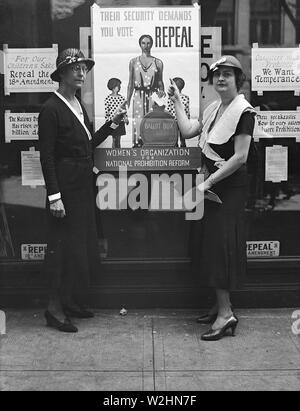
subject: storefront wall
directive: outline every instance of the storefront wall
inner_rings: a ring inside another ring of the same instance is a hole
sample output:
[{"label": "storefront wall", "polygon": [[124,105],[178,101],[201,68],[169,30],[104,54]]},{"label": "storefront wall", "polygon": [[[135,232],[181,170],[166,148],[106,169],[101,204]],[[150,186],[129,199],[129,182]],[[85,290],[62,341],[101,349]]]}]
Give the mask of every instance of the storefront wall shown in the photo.
[{"label": "storefront wall", "polygon": [[[189,246],[190,223],[186,222],[182,213],[121,210],[97,212],[97,221],[102,260],[97,278],[91,279],[90,300],[96,305],[103,307],[198,307],[207,305],[211,296],[208,290],[198,290],[190,271]],[[249,188],[249,198],[246,206],[248,250],[249,254],[247,277],[238,279],[238,287],[233,296],[236,304],[243,306],[273,306],[298,304],[300,297],[300,126],[298,115],[290,135],[279,131],[275,136],[260,136],[257,141],[258,158]],[[38,113],[42,104],[49,96],[49,92],[17,92],[5,95],[3,69],[0,76],[1,87],[0,108],[0,173],[0,292],[1,304],[40,303],[46,294],[46,284],[42,269],[42,259],[46,243],[45,236],[44,208],[46,193],[43,187],[22,184],[21,153],[39,149],[38,139],[9,139],[6,122],[9,113]],[[204,0],[200,2],[202,11],[202,27],[222,27],[222,54],[234,54],[241,60],[247,75],[247,81],[242,90],[253,105],[263,112],[296,112],[300,106],[300,98],[294,90],[264,91],[260,96],[257,91],[253,91],[251,57],[253,44],[257,44],[259,48],[297,48],[300,41],[300,1],[258,0]],[[0,42],[2,47],[27,49],[38,48],[50,48],[57,43],[59,51],[68,47],[81,47],[91,52],[91,45],[87,35],[90,25],[90,7],[94,2],[82,0],[0,0]],[[271,158],[266,159],[266,151],[279,146],[279,155],[286,156],[287,160],[278,161],[283,173],[287,170],[288,178],[277,182],[266,181],[266,169],[271,167]],[[92,79],[88,77],[88,84],[82,98],[93,120],[93,97],[89,88]],[[104,6],[144,6],[142,1],[104,1],[95,2]],[[191,1],[157,1],[147,2],[147,6],[170,6],[191,5]],[[126,83],[121,88],[125,94]]]}]

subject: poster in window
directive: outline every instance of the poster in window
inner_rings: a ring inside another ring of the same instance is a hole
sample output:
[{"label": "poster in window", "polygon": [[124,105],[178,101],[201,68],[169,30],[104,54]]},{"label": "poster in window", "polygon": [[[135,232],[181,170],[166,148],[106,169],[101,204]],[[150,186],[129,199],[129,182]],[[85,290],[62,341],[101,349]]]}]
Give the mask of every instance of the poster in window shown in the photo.
[{"label": "poster in window", "polygon": [[28,151],[21,151],[21,159],[22,181],[22,186],[29,186],[33,187],[45,185],[40,160],[40,151],[30,150]]},{"label": "poster in window", "polygon": [[276,145],[270,147],[266,147],[265,176],[266,174],[265,180],[270,181],[274,183],[279,183],[284,181],[288,181],[288,147]]},{"label": "poster in window", "polygon": [[58,52],[58,47],[55,43],[51,48],[10,48],[5,44],[3,48],[4,56],[4,89],[5,95],[10,95],[10,93],[21,93],[44,92],[52,92],[57,89],[57,84],[51,80],[50,75],[56,68],[56,60]]},{"label": "poster in window", "polygon": [[293,91],[298,95],[300,92],[300,48],[260,48],[256,46],[252,49],[252,90],[261,93],[268,91]]},{"label": "poster in window", "polygon": [[[174,160],[179,161],[190,153],[188,147],[181,146],[174,108],[166,93],[170,83],[170,78],[175,78],[181,89],[182,99],[187,115],[196,121],[199,117],[201,85],[200,78],[200,8],[191,6],[183,7],[144,7],[104,8],[95,4],[92,8],[92,33],[93,57],[96,63],[93,71],[94,81],[94,108],[95,128],[97,129],[106,121],[111,120],[118,106],[127,101],[127,118],[111,136],[102,144],[101,148],[110,149],[105,153],[112,161],[122,158],[123,149],[126,154],[126,161],[131,161],[132,166],[142,161],[155,161],[156,155],[162,160]],[[169,151],[163,151],[166,146]]]},{"label": "poster in window", "polygon": [[13,113],[6,109],[5,114],[5,143],[10,143],[11,141],[30,140],[38,140],[38,117],[39,113]]},{"label": "poster in window", "polygon": [[261,138],[295,138],[298,143],[300,140],[300,110],[295,111],[257,111],[257,120],[255,124],[254,135],[255,140],[257,141]]}]

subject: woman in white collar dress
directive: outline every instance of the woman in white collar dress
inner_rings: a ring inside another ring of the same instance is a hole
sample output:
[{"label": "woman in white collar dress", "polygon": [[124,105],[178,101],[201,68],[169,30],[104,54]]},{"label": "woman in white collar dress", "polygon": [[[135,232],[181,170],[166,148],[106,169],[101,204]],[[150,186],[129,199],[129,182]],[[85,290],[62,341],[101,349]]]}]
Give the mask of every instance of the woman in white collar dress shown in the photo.
[{"label": "woman in white collar dress", "polygon": [[245,79],[243,69],[239,61],[233,56],[224,56],[210,67],[210,80],[221,99],[214,102],[204,111],[202,122],[191,122],[186,116],[175,84],[170,85],[168,92],[175,105],[179,127],[185,139],[200,135],[199,145],[202,151],[203,162],[211,175],[196,188],[203,192],[211,189],[220,197],[222,204],[209,201],[205,201],[204,210],[204,218],[193,226],[193,265],[196,269],[203,285],[214,288],[216,292],[216,304],[207,315],[198,318],[198,324],[211,324],[211,328],[206,333],[202,335],[202,339],[208,341],[221,339],[230,331],[234,335],[238,320],[232,310],[230,299],[230,292],[246,272],[246,247],[244,214],[247,191],[247,161],[250,149],[253,143],[252,139],[255,120],[255,111],[239,91]]},{"label": "woman in white collar dress", "polygon": [[87,72],[93,67],[94,61],[85,57],[81,51],[73,47],[60,52],[56,62],[56,69],[51,75],[52,80],[59,83],[59,89],[44,103],[39,116],[39,132],[41,163],[47,192],[47,240],[48,246],[44,266],[44,272],[49,281],[49,302],[45,315],[47,325],[63,332],[78,332],[77,327],[71,322],[70,318],[92,318],[94,314],[84,308],[82,297],[87,289],[89,277],[96,274],[99,269],[99,252],[97,246],[97,236],[95,218],[95,202],[93,176],[93,149],[106,139],[121,120],[125,110],[120,108],[114,119],[103,126],[93,136],[87,114],[83,106],[76,97],[76,92],[80,90],[85,80]]}]

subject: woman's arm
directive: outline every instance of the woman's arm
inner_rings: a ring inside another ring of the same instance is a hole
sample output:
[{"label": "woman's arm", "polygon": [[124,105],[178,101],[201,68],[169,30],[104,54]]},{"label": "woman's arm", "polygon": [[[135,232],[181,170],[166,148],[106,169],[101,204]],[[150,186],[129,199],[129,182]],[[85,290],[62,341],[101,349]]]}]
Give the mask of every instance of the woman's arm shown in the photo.
[{"label": "woman's arm", "polygon": [[158,69],[158,86],[159,94],[158,92],[159,97],[164,97],[165,95],[164,89],[163,76],[163,63],[161,60],[157,59],[156,60],[157,64],[156,65]]},{"label": "woman's arm", "polygon": [[92,139],[92,148],[93,150],[106,140],[107,137],[111,135],[114,129],[112,126],[111,128],[112,122],[113,121],[109,120],[94,133]]},{"label": "woman's arm", "polygon": [[64,218],[66,214],[60,191],[56,174],[55,161],[55,149],[58,132],[58,124],[55,110],[48,107],[43,107],[39,116],[38,120],[40,148],[40,159],[44,178],[49,202],[50,204],[50,211],[53,216],[59,218]]},{"label": "woman's arm", "polygon": [[92,148],[94,149],[104,141],[109,136],[110,136],[114,129],[116,129],[119,125],[122,120],[124,120],[124,116],[126,115],[126,101],[124,101],[118,108],[116,111],[112,120],[107,122],[94,133],[92,140]]},{"label": "woman's arm", "polygon": [[172,79],[170,79],[171,84],[168,90],[169,97],[173,101],[176,112],[177,120],[179,128],[183,137],[186,139],[192,138],[199,135],[201,132],[202,126],[199,121],[193,121],[188,118],[185,111],[185,108],[180,98],[180,94],[178,89],[176,85]]},{"label": "woman's arm", "polygon": [[48,196],[59,195],[60,199],[60,191],[56,174],[55,163],[55,151],[56,143],[58,132],[58,123],[56,114],[54,109],[50,107],[43,107],[39,115],[38,120],[38,131],[40,146],[40,159],[44,178]]},{"label": "woman's arm", "polygon": [[130,103],[133,92],[134,87],[133,76],[133,72],[134,68],[133,67],[134,59],[132,59],[129,64],[129,78],[127,90],[127,102],[128,108],[130,107]]},{"label": "woman's arm", "polygon": [[223,180],[231,175],[236,171],[243,165],[246,164],[247,160],[252,137],[251,135],[244,134],[240,134],[234,137],[234,149],[235,153],[228,161],[224,162],[224,164],[220,169],[215,172],[206,180],[205,189],[209,189],[210,188],[217,183]]}]

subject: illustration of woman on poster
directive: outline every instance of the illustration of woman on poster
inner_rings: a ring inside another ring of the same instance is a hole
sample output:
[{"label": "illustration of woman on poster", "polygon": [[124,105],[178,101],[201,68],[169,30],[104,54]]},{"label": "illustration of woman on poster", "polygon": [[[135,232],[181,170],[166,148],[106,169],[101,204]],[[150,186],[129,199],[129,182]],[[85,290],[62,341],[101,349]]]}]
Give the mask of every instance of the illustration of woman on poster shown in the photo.
[{"label": "illustration of woman on poster", "polygon": [[153,39],[150,35],[146,34],[140,37],[139,42],[142,53],[141,55],[132,59],[129,64],[129,78],[127,94],[127,99],[128,109],[130,106],[130,102],[133,94],[133,107],[132,111],[133,115],[133,147],[137,147],[141,146],[140,133],[140,125],[143,118],[152,108],[150,104],[152,95],[155,91],[160,99],[165,96],[163,78],[163,62],[159,59],[151,55],[151,49],[153,45]]}]

